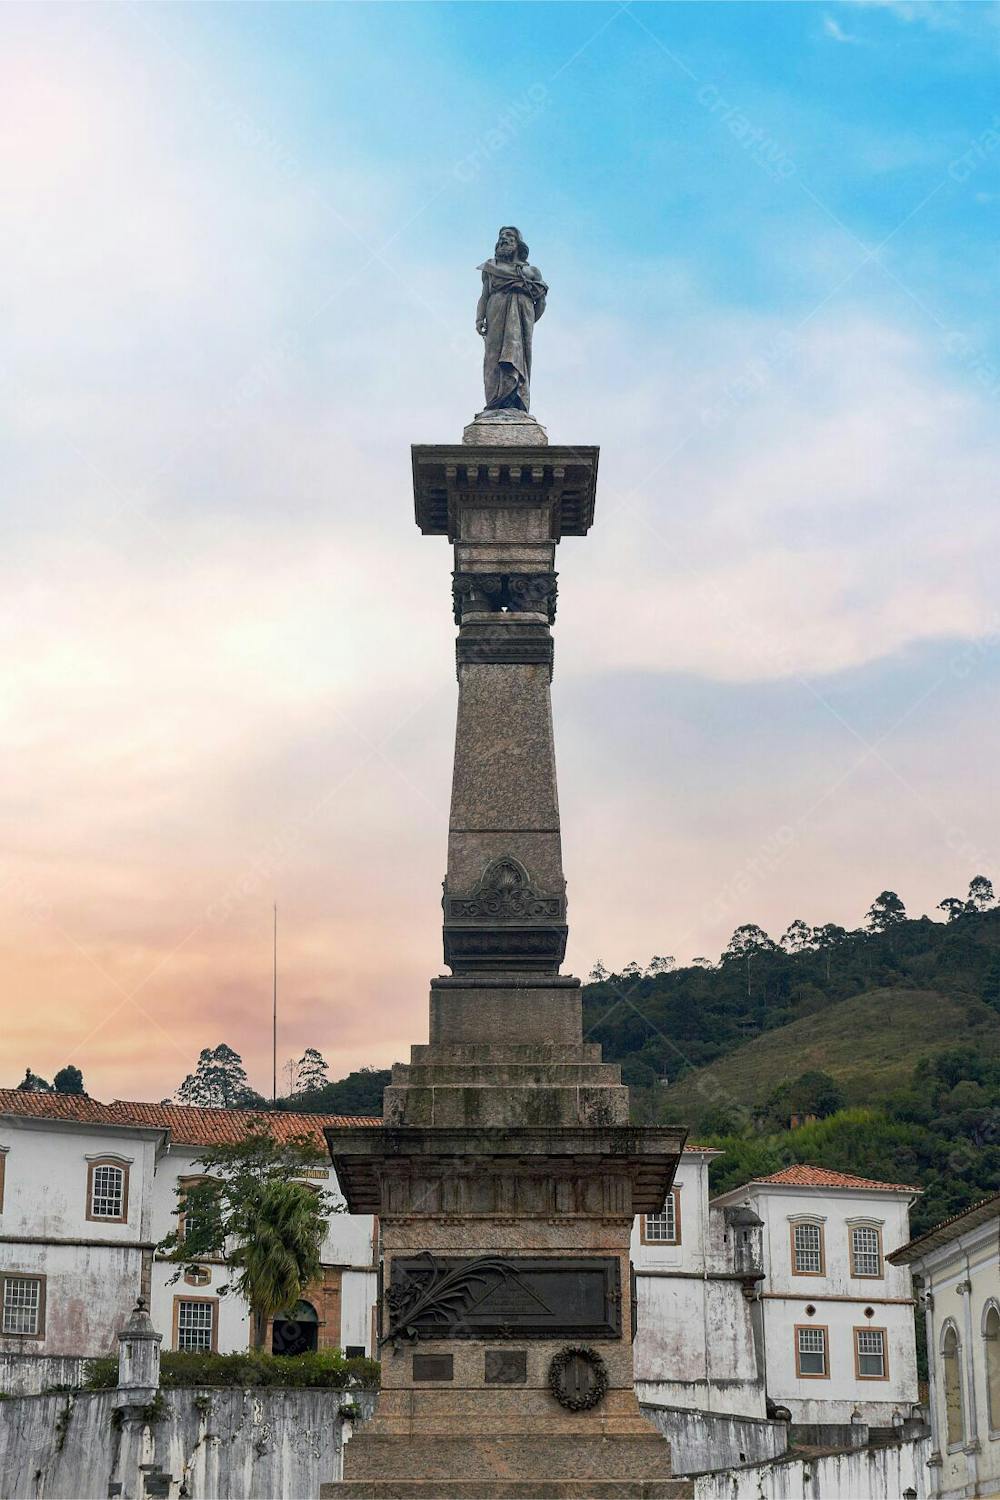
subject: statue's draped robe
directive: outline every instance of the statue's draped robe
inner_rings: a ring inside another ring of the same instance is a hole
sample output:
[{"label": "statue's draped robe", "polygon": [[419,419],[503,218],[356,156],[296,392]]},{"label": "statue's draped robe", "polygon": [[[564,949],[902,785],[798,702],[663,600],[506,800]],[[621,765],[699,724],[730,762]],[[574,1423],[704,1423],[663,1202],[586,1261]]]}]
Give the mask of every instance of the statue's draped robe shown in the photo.
[{"label": "statue's draped robe", "polygon": [[544,311],[547,288],[536,268],[525,264],[506,263],[489,260],[481,266],[487,327],[484,357],[484,383],[487,409],[510,408],[529,410],[532,339],[534,322]]}]

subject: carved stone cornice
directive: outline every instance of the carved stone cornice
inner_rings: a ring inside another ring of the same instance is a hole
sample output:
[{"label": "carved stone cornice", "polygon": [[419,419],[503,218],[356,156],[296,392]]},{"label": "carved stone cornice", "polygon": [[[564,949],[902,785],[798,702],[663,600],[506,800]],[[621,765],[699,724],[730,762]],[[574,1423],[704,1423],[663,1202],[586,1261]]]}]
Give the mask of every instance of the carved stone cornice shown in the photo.
[{"label": "carved stone cornice", "polygon": [[565,892],[551,893],[535,888],[525,867],[511,855],[492,860],[473,889],[458,894],[446,891],[443,897],[445,962],[457,973],[499,969],[556,971],[565,955],[567,933]]},{"label": "carved stone cornice", "polygon": [[446,535],[457,541],[459,517],[464,508],[539,508],[548,513],[549,538],[557,541],[564,534],[585,536],[593,521],[599,448],[593,446],[569,447],[479,448],[467,445],[415,445],[411,449],[416,522],[425,535]]}]

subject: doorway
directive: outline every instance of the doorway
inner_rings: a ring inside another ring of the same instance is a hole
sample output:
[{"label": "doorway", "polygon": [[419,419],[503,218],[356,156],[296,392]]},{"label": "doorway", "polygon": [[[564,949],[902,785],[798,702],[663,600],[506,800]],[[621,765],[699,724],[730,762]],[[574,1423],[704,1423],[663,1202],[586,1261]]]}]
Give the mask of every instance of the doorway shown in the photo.
[{"label": "doorway", "polygon": [[299,1300],[290,1313],[274,1319],[272,1327],[272,1351],[275,1355],[292,1356],[314,1351],[318,1348],[318,1315],[312,1304]]}]

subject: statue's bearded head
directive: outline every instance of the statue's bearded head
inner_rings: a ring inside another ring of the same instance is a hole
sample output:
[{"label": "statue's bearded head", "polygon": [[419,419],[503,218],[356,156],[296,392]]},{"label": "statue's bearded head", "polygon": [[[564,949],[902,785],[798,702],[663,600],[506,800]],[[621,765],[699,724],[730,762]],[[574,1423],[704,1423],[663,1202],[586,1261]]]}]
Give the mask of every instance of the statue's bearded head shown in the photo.
[{"label": "statue's bearded head", "polygon": [[514,226],[502,226],[499,232],[495,250],[495,260],[500,261],[506,261],[527,262],[529,254],[528,248],[521,236],[520,231]]}]

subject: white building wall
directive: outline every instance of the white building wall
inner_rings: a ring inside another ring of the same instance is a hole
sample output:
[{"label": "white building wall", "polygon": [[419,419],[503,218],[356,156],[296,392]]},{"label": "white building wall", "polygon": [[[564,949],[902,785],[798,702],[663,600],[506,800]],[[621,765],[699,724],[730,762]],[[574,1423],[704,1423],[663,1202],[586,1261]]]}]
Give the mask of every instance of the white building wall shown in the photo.
[{"label": "white building wall", "polygon": [[710,1225],[708,1198],[709,1153],[685,1152],[679,1165],[674,1185],[679,1194],[680,1244],[643,1243],[641,1218],[633,1226],[631,1253],[637,1281],[638,1328],[634,1352],[636,1388],[639,1399],[653,1404],[760,1418],[765,1416],[764,1390],[757,1366],[751,1308],[743,1294],[741,1281],[729,1278],[730,1264],[720,1236]]},{"label": "white building wall", "polygon": [[[840,1189],[800,1190],[772,1185],[751,1185],[747,1196],[764,1223],[766,1278],[762,1289],[767,1390],[770,1397],[791,1410],[793,1421],[804,1423],[848,1423],[856,1410],[869,1426],[889,1426],[896,1410],[906,1415],[918,1396],[912,1289],[909,1270],[890,1265],[884,1257],[908,1241],[908,1196],[883,1192]],[[876,1223],[882,1232],[883,1276],[863,1279],[851,1275],[850,1236],[852,1222]],[[824,1269],[820,1275],[798,1275],[792,1269],[791,1234],[795,1221],[819,1222],[823,1233]],[[855,1328],[883,1328],[888,1360],[888,1379],[862,1379],[855,1374]],[[822,1378],[796,1374],[795,1343],[797,1326],[821,1326],[827,1329],[828,1375]]]},{"label": "white building wall", "polygon": [[[913,1263],[913,1272],[921,1278],[926,1308],[932,1432],[935,1452],[931,1470],[934,1493],[944,1497],[1000,1494],[1000,1410],[990,1411],[985,1313],[992,1304],[1000,1308],[1000,1215],[995,1217],[957,1237]],[[958,1358],[962,1388],[962,1438],[949,1444],[942,1349],[945,1332],[951,1325],[959,1338]]]},{"label": "white building wall", "polygon": [[[343,1212],[344,1201],[331,1168],[311,1169],[308,1180],[332,1195],[337,1209],[329,1218],[321,1251],[322,1265],[340,1276],[340,1347],[357,1347],[372,1355],[372,1310],[376,1294],[376,1278],[372,1270],[375,1221],[371,1216],[353,1216]],[[172,1280],[178,1268],[167,1261],[154,1261],[151,1315],[155,1326],[165,1334],[164,1348],[176,1347],[173,1324],[176,1297],[218,1297],[218,1350],[225,1353],[246,1350],[251,1344],[251,1323],[248,1306],[235,1291],[220,1297],[220,1289],[231,1281],[225,1263],[201,1261],[212,1277],[204,1287],[186,1284],[183,1278]],[[159,1241],[176,1226],[177,1188],[183,1178],[197,1178],[204,1170],[198,1158],[202,1147],[173,1143],[160,1163],[153,1189],[154,1238]],[[327,1309],[318,1308],[321,1319]]]},{"label": "white building wall", "polygon": [[[3,1118],[0,1122],[0,1148],[4,1153],[4,1189],[0,1225],[0,1273],[45,1277],[44,1333],[39,1337],[0,1334],[0,1354],[24,1361],[63,1356],[98,1355],[114,1352],[114,1336],[138,1297],[150,1259],[150,1188],[161,1131],[90,1128],[51,1120]],[[92,1158],[117,1157],[129,1170],[127,1213],[124,1222],[88,1219],[88,1177]]]}]

